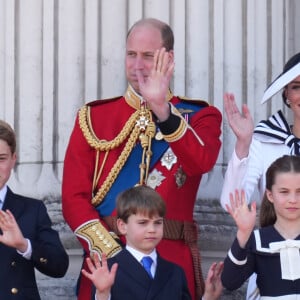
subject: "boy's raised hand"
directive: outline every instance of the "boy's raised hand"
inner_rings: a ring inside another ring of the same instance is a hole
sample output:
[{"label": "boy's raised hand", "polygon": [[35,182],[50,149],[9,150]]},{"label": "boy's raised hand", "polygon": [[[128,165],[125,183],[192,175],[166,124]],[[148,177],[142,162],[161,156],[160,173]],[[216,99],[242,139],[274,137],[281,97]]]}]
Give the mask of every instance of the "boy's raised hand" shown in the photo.
[{"label": "boy's raised hand", "polygon": [[102,260],[100,261],[98,254],[93,254],[93,262],[91,258],[87,258],[86,260],[90,273],[86,270],[82,269],[82,274],[92,281],[96,288],[96,296],[97,300],[107,300],[109,297],[111,288],[114,283],[115,278],[118,265],[115,262],[112,266],[110,271],[108,267],[106,254],[102,253]]},{"label": "boy's raised hand", "polygon": [[218,300],[222,294],[223,288],[221,280],[221,276],[223,269],[224,265],[223,261],[219,262],[219,263],[215,262],[210,266],[205,282],[205,292],[203,296],[203,300]]},{"label": "boy's raised hand", "polygon": [[8,246],[16,249],[21,252],[25,252],[26,251],[28,246],[28,242],[24,237],[12,213],[8,210],[4,211],[0,209],[0,229],[2,230],[2,234],[0,236],[0,243],[2,243]]}]

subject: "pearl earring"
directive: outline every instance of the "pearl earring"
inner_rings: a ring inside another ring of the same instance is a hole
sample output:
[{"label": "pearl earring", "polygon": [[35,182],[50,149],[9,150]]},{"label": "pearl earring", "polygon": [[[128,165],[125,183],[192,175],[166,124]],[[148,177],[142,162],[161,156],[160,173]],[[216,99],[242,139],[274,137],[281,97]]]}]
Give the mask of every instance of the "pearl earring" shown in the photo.
[{"label": "pearl earring", "polygon": [[286,101],[287,105],[290,105],[291,103],[291,102],[288,98]]}]

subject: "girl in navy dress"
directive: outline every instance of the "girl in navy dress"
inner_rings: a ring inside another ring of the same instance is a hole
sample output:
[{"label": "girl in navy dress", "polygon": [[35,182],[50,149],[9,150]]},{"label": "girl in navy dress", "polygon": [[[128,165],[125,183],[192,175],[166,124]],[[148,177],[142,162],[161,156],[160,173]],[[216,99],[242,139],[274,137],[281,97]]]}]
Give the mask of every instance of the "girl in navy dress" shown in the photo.
[{"label": "girl in navy dress", "polygon": [[248,207],[244,191],[236,191],[234,195],[230,193],[230,205],[226,205],[227,210],[234,220],[237,226],[237,236],[224,262],[224,268],[222,276],[222,282],[224,287],[230,290],[238,289],[250,276],[253,272],[257,273],[257,285],[260,291],[261,299],[276,299],[293,300],[300,299],[300,254],[299,250],[300,246],[300,157],[285,155],[273,162],[266,172],[266,189],[260,212],[260,218],[261,228],[254,230],[256,219],[256,206],[255,201]]}]

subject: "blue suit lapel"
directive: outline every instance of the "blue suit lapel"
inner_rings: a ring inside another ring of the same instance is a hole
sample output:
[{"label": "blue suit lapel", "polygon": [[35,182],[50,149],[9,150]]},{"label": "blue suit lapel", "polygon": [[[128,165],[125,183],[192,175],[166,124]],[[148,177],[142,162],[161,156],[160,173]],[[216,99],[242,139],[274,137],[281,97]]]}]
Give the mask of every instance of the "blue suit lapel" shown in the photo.
[{"label": "blue suit lapel", "polygon": [[138,282],[138,284],[142,286],[146,289],[149,288],[149,284],[153,281],[146,272],[141,264],[125,249],[124,249],[117,255],[116,260],[116,262],[120,262],[120,266],[122,266],[122,271],[132,280]]},{"label": "blue suit lapel", "polygon": [[4,203],[3,208],[1,209],[5,210],[8,209],[11,211],[15,218],[17,220],[19,216],[22,212],[24,208],[24,202],[20,200],[18,195],[13,193],[10,188],[8,188]]},{"label": "blue suit lapel", "polygon": [[172,265],[163,259],[158,255],[157,260],[157,267],[154,279],[146,299],[144,300],[150,299],[154,299],[160,292],[166,288],[167,283],[170,279],[172,271]]}]

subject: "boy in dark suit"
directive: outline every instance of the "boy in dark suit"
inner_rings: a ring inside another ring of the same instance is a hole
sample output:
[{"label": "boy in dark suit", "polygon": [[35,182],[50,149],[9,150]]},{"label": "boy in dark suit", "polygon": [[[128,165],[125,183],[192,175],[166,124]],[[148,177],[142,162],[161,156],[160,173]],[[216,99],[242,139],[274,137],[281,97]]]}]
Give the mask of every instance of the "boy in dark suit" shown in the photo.
[{"label": "boy in dark suit", "polygon": [[[90,272],[82,270],[83,274],[92,281],[96,288],[96,297],[91,299],[104,300],[110,299],[113,300],[136,300],[140,299],[145,300],[164,300],[168,299],[177,300],[190,300],[191,298],[187,285],[186,277],[182,268],[177,265],[162,258],[156,251],[156,247],[162,238],[163,234],[163,221],[166,211],[165,203],[159,194],[151,188],[146,186],[136,186],[125,191],[118,196],[116,205],[117,209],[117,226],[120,234],[125,235],[126,239],[126,247],[115,256],[111,258],[107,261],[104,253],[102,256],[102,261],[100,262],[98,255],[94,255],[94,261],[87,257],[87,262]],[[144,264],[144,260],[148,261],[148,266]],[[101,238],[101,233],[99,233],[99,238]]]},{"label": "boy in dark suit", "polygon": [[11,299],[20,300],[39,300],[40,296],[38,290],[35,277],[35,268],[39,270],[40,272],[52,277],[63,277],[68,269],[69,261],[68,256],[60,240],[57,232],[51,228],[51,221],[49,217],[45,206],[42,201],[37,200],[15,194],[11,190],[11,189],[6,185],[16,161],[16,138],[13,129],[5,122],[0,119],[0,259],[0,298],[7,300]]}]

